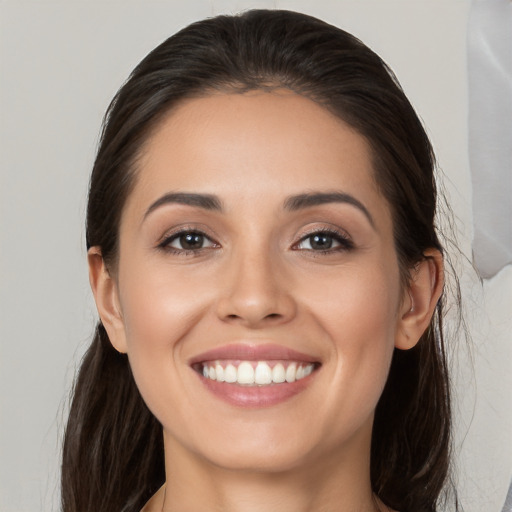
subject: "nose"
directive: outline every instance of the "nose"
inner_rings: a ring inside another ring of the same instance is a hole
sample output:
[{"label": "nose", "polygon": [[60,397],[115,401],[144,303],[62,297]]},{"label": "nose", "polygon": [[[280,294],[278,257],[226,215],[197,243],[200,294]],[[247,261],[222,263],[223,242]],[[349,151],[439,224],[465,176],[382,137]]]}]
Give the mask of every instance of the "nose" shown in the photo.
[{"label": "nose", "polygon": [[217,303],[217,316],[224,322],[233,323],[256,329],[268,326],[282,324],[288,322],[295,317],[297,308],[296,302],[291,293],[291,284],[282,268],[266,250],[258,254],[247,251],[230,259],[225,273],[221,278],[221,295]]}]

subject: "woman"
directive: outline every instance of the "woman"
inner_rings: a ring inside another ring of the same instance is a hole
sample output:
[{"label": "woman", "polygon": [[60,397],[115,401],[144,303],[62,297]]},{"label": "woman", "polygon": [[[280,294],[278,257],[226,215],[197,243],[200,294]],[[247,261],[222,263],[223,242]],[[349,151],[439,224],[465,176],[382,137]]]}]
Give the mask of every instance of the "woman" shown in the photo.
[{"label": "woman", "polygon": [[380,58],[351,35],[306,15],[283,11],[251,11],[237,17],[222,16],[193,24],[161,44],[139,64],[109,107],[91,180],[86,226],[90,278],[101,321],[80,368],[64,443],[62,491],[63,511],[289,511],[436,511],[449,469],[450,403],[442,327],[443,255],[434,224],[436,201],[433,152],[425,131],[394,77]]}]

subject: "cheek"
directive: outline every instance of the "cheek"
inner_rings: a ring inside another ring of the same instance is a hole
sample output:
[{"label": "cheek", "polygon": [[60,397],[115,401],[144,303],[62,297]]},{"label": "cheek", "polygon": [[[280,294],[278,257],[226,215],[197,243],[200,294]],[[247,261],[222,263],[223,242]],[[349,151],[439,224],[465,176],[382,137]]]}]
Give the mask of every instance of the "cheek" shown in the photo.
[{"label": "cheek", "polygon": [[397,267],[383,263],[361,266],[349,266],[331,274],[322,280],[306,282],[301,295],[307,300],[308,306],[321,320],[337,345],[341,348],[347,344],[362,349],[367,345],[375,345],[394,338],[400,301],[400,293]]},{"label": "cheek", "polygon": [[322,293],[312,287],[309,291],[309,309],[320,330],[328,336],[332,350],[330,359],[332,372],[331,381],[333,383],[326,407],[335,412],[333,418],[333,428],[343,419],[352,418],[354,429],[367,417],[371,415],[379,399],[386,381],[394,348],[395,334],[400,297],[397,272],[393,267],[369,266],[369,271],[346,269],[337,276],[325,281]]},{"label": "cheek", "polygon": [[120,289],[121,305],[129,350],[137,351],[141,349],[160,351],[175,345],[190,329],[202,314],[204,308],[201,290],[197,290],[197,283],[187,279],[175,272],[171,272],[167,269],[154,266],[133,265],[137,270],[136,274],[126,272],[124,278],[120,275],[120,281],[124,286]]},{"label": "cheek", "polygon": [[360,381],[368,383],[385,380],[389,367],[389,362],[394,346],[399,294],[395,279],[389,279],[387,272],[372,271],[363,275],[355,275],[345,281],[345,289],[342,299],[338,301],[337,307],[330,310],[332,321],[330,325],[332,337],[337,350],[348,364],[344,371],[353,375],[355,381]]},{"label": "cheek", "polygon": [[205,310],[203,294],[187,279],[176,279],[176,273],[171,273],[168,269],[137,263],[133,259],[125,262],[124,267],[120,266],[120,290],[121,304],[129,361],[136,383],[147,405],[155,413],[170,407],[182,407],[180,403],[171,403],[174,399],[172,393],[164,399],[163,389],[183,388],[180,382],[183,376],[177,369],[183,358],[184,349],[190,350],[190,342],[183,342],[186,337],[193,333]]}]

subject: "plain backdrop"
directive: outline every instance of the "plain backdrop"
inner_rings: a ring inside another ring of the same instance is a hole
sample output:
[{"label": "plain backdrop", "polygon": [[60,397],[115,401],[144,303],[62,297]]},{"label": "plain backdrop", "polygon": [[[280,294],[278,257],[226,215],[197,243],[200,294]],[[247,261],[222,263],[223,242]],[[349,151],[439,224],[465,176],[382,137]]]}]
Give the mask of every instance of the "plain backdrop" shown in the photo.
[{"label": "plain backdrop", "polygon": [[165,38],[192,21],[223,12],[235,12],[252,7],[283,8],[307,12],[354,33],[381,55],[393,68],[431,135],[445,179],[443,183],[453,207],[462,255],[453,257],[461,273],[467,322],[473,338],[469,345],[462,339],[453,346],[456,426],[455,457],[460,498],[467,512],[500,512],[512,474],[511,340],[512,270],[509,265],[492,279],[480,282],[470,265],[472,232],[471,189],[468,160],[467,26],[471,4],[469,0],[319,0],[237,1],[223,0],[151,1],[5,0],[0,2],[0,136],[0,511],[5,512],[53,511],[59,509],[58,479],[61,436],[66,416],[69,392],[78,362],[89,342],[96,317],[88,285],[83,229],[88,177],[92,164],[102,116],[114,93],[141,58]]}]

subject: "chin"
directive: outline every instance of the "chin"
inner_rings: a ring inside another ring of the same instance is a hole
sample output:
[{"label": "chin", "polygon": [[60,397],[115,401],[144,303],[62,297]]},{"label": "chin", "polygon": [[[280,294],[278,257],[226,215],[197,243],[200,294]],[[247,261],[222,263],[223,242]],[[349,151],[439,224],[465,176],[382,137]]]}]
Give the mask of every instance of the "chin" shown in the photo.
[{"label": "chin", "polygon": [[248,473],[285,473],[299,469],[304,466],[307,456],[304,450],[298,451],[294,449],[285,449],[277,447],[269,449],[268,445],[264,451],[262,448],[251,450],[246,448],[241,450],[228,450],[222,453],[217,452],[210,454],[209,461],[213,465],[226,470]]},{"label": "chin", "polygon": [[194,453],[196,460],[206,462],[215,467],[233,471],[268,473],[287,472],[301,467],[319,449],[318,442],[310,438],[306,432],[302,429],[293,430],[282,425],[254,424],[246,426],[240,425],[227,425],[224,421],[224,428],[218,429],[213,427],[208,429],[201,428],[196,432],[188,432],[187,439],[173,439],[171,443],[165,441],[169,452],[170,460],[174,459],[172,452],[177,451],[181,453],[183,449],[189,453]]}]

